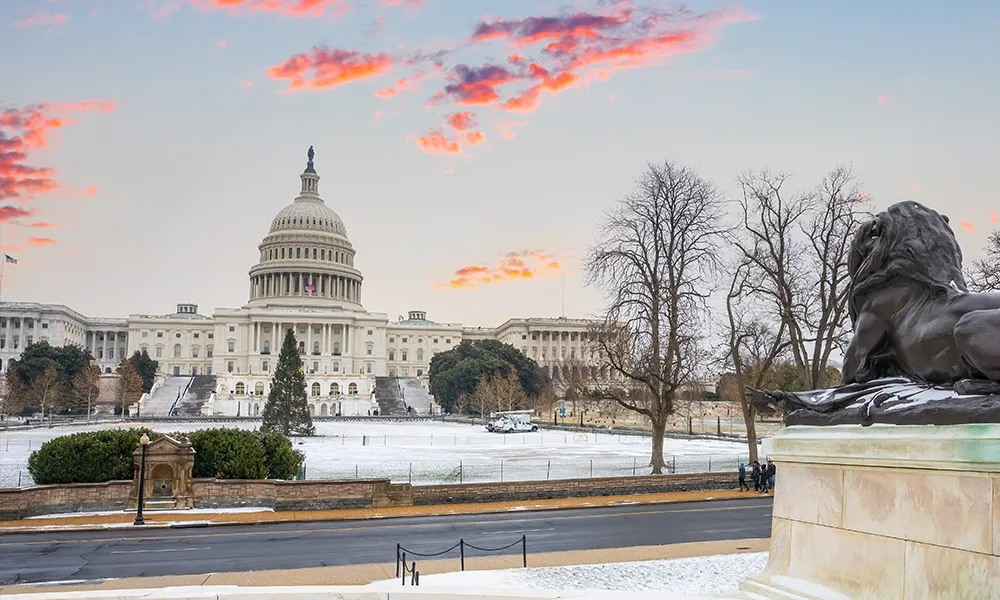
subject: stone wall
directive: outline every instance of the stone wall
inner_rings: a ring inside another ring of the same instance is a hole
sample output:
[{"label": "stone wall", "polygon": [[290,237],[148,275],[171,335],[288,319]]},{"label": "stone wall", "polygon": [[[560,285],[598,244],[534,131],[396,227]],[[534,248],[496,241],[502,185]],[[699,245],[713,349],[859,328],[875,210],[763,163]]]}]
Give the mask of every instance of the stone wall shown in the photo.
[{"label": "stone wall", "polygon": [[[730,488],[734,486],[735,474],[715,473],[698,475],[673,475],[494,483],[423,486],[396,484],[384,479],[362,480],[317,480],[295,481],[194,479],[191,485],[195,508],[269,507],[277,511],[410,506],[435,504],[533,500],[537,499],[616,495]],[[98,484],[49,485],[18,489],[0,489],[0,520],[13,520],[44,514],[111,510],[124,510],[135,497],[134,483],[129,480]]]},{"label": "stone wall", "polygon": [[294,481],[196,479],[193,483],[194,507],[199,508],[269,507],[277,511],[302,510],[323,510],[400,505],[389,502],[390,491],[398,487],[387,480],[316,480]]},{"label": "stone wall", "polygon": [[492,483],[449,485],[413,486],[413,501],[414,505],[535,500],[539,499],[637,494],[734,488],[737,477],[736,473],[713,473],[707,474],[655,475],[645,476]]},{"label": "stone wall", "polygon": [[132,494],[133,481],[113,481],[99,484],[78,484],[48,485],[17,489],[0,489],[0,520],[14,520],[43,514],[119,510],[124,509],[129,498]]}]

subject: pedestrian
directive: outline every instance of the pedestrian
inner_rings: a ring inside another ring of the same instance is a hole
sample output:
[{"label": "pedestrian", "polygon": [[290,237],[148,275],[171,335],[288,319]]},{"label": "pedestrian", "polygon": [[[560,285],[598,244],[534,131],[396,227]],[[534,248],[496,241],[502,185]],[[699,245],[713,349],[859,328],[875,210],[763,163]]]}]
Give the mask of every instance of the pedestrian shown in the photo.
[{"label": "pedestrian", "polygon": [[744,490],[749,491],[750,489],[746,482],[746,470],[744,462],[739,462],[739,481],[740,491],[743,492]]},{"label": "pedestrian", "polygon": [[760,463],[755,460],[752,464],[751,479],[754,484],[754,491],[760,491],[761,475],[761,470]]},{"label": "pedestrian", "polygon": [[767,465],[764,471],[765,486],[765,493],[769,490],[774,490],[776,471],[776,467],[771,459],[767,459]]}]

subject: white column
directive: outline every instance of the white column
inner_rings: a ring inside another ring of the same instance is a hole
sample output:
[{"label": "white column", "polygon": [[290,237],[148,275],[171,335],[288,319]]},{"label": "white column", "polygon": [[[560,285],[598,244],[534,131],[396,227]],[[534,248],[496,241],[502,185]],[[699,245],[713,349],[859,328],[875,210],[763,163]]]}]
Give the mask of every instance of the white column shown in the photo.
[{"label": "white column", "polygon": [[328,337],[329,325],[325,323],[322,327],[321,355],[325,355],[328,354],[327,347],[328,341]]},{"label": "white column", "polygon": [[307,323],[307,329],[306,352],[308,356],[312,356],[312,338],[313,326],[311,323]]},{"label": "white column", "polygon": [[[103,334],[102,347],[102,360],[107,360],[107,350],[108,332],[104,330]],[[23,330],[23,325],[22,328]]]}]

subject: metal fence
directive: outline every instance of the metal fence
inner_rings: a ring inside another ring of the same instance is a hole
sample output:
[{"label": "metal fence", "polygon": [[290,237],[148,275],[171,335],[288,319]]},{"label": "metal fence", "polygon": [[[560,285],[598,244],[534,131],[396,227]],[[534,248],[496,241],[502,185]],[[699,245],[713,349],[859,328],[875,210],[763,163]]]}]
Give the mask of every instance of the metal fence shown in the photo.
[{"label": "metal fence", "polygon": [[[310,480],[372,478],[390,479],[393,483],[410,483],[414,485],[427,485],[469,483],[482,483],[635,476],[650,475],[653,470],[647,459],[610,458],[606,459],[514,459],[487,461],[479,460],[423,461],[383,464],[338,464],[306,463],[304,470],[305,478]],[[741,461],[746,462],[746,457],[731,456],[677,456],[665,457],[665,472],[689,474],[720,472],[736,472]]]}]

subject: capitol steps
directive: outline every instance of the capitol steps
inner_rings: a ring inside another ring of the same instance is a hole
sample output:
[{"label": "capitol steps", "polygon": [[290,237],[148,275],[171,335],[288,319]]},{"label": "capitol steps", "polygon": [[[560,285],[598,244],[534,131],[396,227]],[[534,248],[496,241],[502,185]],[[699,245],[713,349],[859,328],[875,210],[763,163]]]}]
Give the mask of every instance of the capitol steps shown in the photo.
[{"label": "capitol steps", "polygon": [[175,407],[175,414],[178,416],[200,416],[202,408],[216,390],[217,382],[216,376],[212,375],[199,375],[193,376]]},{"label": "capitol steps", "polygon": [[169,416],[171,411],[193,379],[191,376],[169,376],[163,382],[143,404],[140,414],[148,416]]},{"label": "capitol steps", "polygon": [[400,378],[399,382],[402,389],[402,401],[404,405],[404,411],[407,406],[411,408],[413,416],[433,416],[432,409],[432,401],[426,390],[422,386],[418,378]]},{"label": "capitol steps", "polygon": [[402,393],[399,378],[393,377],[376,377],[375,394],[376,403],[378,403],[382,416],[409,416],[402,401]]}]

